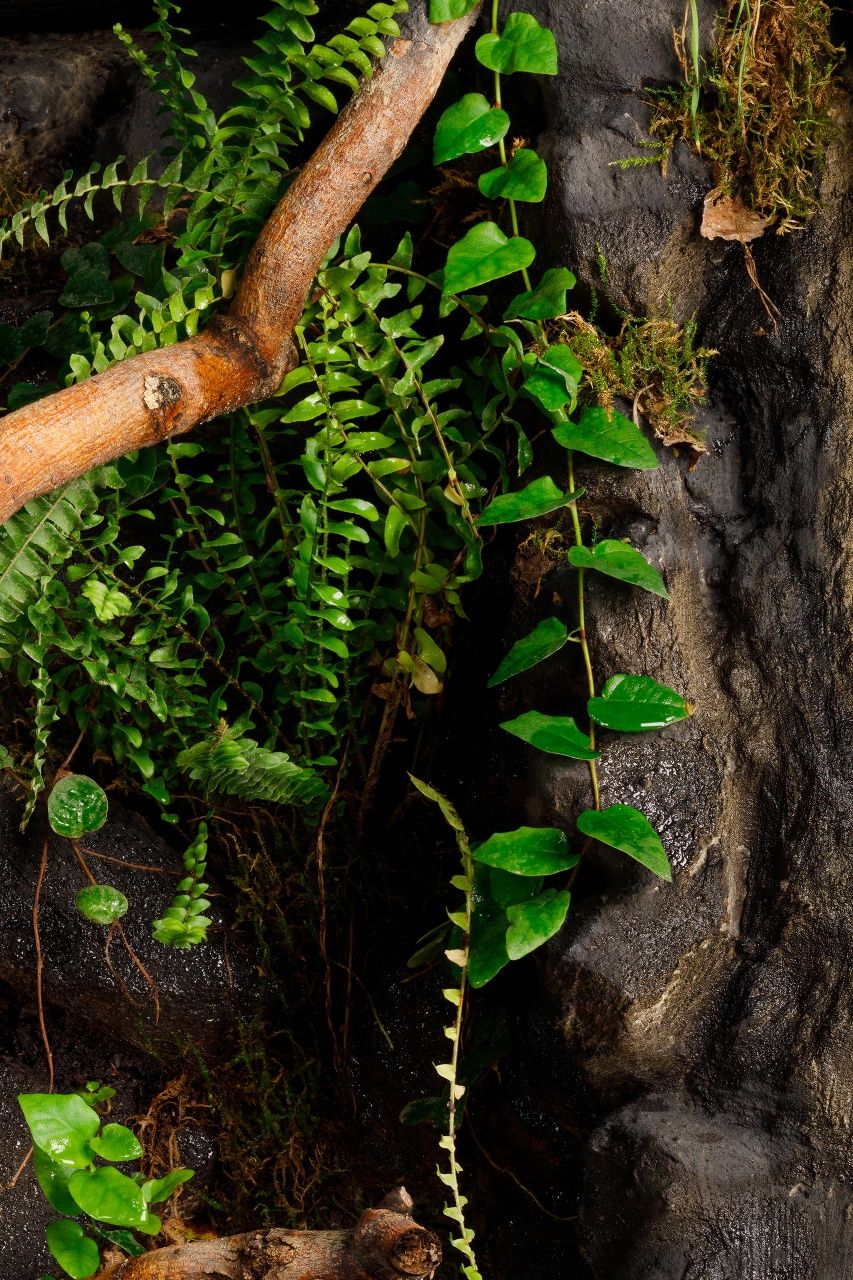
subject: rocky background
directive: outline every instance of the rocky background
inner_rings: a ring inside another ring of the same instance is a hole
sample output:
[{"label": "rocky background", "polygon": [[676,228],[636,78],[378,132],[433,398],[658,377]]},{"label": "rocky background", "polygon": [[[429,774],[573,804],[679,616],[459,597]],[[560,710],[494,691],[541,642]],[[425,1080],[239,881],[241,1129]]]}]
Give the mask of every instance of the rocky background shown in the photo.
[{"label": "rocky background", "polygon": [[[512,1042],[498,1081],[490,1076],[471,1112],[487,1163],[466,1138],[479,1185],[470,1189],[479,1238],[491,1238],[490,1279],[592,1277],[608,1280],[838,1280],[853,1269],[851,966],[853,903],[850,641],[853,592],[853,372],[849,148],[836,147],[821,187],[822,210],[803,233],[756,242],[758,276],[783,313],[774,330],[747,278],[740,246],[702,240],[697,231],[711,173],[684,148],[676,151],[665,181],[656,168],[620,171],[608,163],[632,153],[649,117],[642,87],[678,80],[671,30],[683,17],[679,0],[526,0],[525,7],[558,32],[562,72],[534,110],[552,177],[550,198],[530,229],[546,265],[567,263],[590,286],[600,244],[614,301],[636,313],[699,318],[701,342],[719,350],[702,424],[709,452],[697,464],[662,449],[660,471],[635,475],[584,465],[581,481],[606,536],[628,536],[664,568],[672,603],[598,582],[591,587],[591,638],[598,672],[640,671],[680,689],[698,706],[693,719],[664,733],[607,744],[603,801],[635,800],[660,828],[676,871],[672,887],[604,859],[584,871],[564,934],[503,987]],[[150,151],[161,127],[109,32],[102,5],[0,3],[0,168],[24,188],[55,183],[64,168]],[[202,956],[155,955],[142,936],[132,940],[162,988],[161,1041],[155,1045],[99,955],[90,954],[67,906],[77,887],[70,852],[54,841],[43,909],[49,999],[64,1004],[63,1059],[85,1075],[139,1084],[128,1111],[146,1101],[153,1061],[187,1033],[225,1044],[239,1008],[257,997],[257,964],[244,939],[223,929]],[[586,778],[500,735],[496,723],[526,707],[557,711],[576,678],[571,653],[498,695],[451,693],[447,735],[468,734],[457,772],[474,824],[569,821]],[[0,1184],[11,1178],[27,1147],[13,1095],[45,1082],[31,1006],[33,959],[27,907],[41,843],[20,843],[9,797],[0,802],[0,1010],[8,1014],[0,1040]],[[476,600],[466,659],[479,667],[527,630],[568,586],[556,573],[538,597],[516,545],[505,539]],[[0,1201],[0,1277],[34,1280],[48,1265],[41,1243],[47,1209],[27,1173]],[[252,29],[252,5],[225,23],[212,6],[187,6],[202,88],[221,102]],[[133,817],[116,814],[103,851],[167,870],[175,855]],[[37,278],[6,291],[0,321],[38,309],[46,284]],[[168,889],[155,873],[127,872],[150,920]],[[379,1010],[403,1030],[417,1026],[418,1010],[392,987]],[[138,974],[116,947],[111,959],[135,1001],[147,998]],[[709,34],[715,7],[702,0],[703,29]],[[542,1214],[511,1177],[538,1193]]]}]

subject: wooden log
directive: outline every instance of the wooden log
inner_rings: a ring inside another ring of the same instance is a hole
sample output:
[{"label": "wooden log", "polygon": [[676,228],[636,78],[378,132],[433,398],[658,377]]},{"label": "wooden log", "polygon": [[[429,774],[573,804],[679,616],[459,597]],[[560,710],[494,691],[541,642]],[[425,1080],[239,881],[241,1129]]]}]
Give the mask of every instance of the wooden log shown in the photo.
[{"label": "wooden log", "polygon": [[70,387],[0,418],[0,524],[29,500],[127,452],[188,431],[199,424],[271,395],[297,359],[291,335],[323,257],[401,153],[435,94],[454,52],[478,15],[480,4],[467,17],[435,26],[428,23],[423,0],[418,1],[405,34],[393,42],[379,67],[337,119],[330,132],[273,211],[250,256],[229,314],[216,317],[200,335],[170,347],[137,355],[80,384]]},{"label": "wooden log", "polygon": [[411,1215],[412,1201],[403,1187],[388,1195],[378,1208],[364,1212],[353,1230],[291,1232],[269,1229],[216,1240],[172,1246],[112,1264],[99,1274],[99,1280],[431,1280],[441,1260],[441,1248],[437,1236],[415,1223]]}]

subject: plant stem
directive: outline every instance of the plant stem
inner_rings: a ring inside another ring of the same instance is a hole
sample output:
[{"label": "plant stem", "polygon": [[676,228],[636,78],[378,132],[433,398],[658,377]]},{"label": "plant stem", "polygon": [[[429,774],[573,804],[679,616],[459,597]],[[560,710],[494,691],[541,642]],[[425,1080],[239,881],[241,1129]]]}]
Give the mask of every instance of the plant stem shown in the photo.
[{"label": "plant stem", "polygon": [[[502,109],[502,99],[501,74],[497,69],[494,73],[494,104],[496,108]],[[512,228],[514,236],[519,236],[519,223],[516,202],[510,197],[508,201]],[[499,35],[499,0],[493,0],[492,9],[492,23],[491,28],[492,34]],[[506,167],[508,163],[507,151],[504,139],[502,137],[499,141],[499,151],[502,165]],[[532,291],[532,282],[528,271],[526,267],[520,270],[527,291]]]},{"label": "plant stem", "polygon": [[[586,631],[585,590],[585,571],[578,568],[578,636],[583,656],[586,672],[589,697],[593,699],[596,695],[594,672]],[[601,810],[600,789],[596,761],[590,759],[588,763],[595,810]],[[574,500],[569,504],[576,544],[580,548],[584,545],[577,504]],[[573,457],[571,451],[568,456],[568,470],[569,492],[575,492]],[[595,750],[595,722],[589,717],[588,731],[591,749]]]}]

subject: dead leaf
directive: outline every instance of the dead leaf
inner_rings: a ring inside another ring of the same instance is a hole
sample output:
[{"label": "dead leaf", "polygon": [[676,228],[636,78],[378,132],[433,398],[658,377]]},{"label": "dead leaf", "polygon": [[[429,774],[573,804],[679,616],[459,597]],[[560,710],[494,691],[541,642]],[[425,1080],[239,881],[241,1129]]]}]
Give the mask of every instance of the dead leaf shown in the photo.
[{"label": "dead leaf", "polygon": [[719,238],[728,241],[737,241],[744,245],[761,236],[771,220],[750,209],[739,196],[733,198],[724,195],[719,187],[711,190],[705,197],[700,233],[704,237],[710,239]]},{"label": "dead leaf", "polygon": [[419,656],[413,655],[414,667],[413,683],[420,693],[430,695],[436,695],[442,692],[443,684],[434,671],[419,657]]}]

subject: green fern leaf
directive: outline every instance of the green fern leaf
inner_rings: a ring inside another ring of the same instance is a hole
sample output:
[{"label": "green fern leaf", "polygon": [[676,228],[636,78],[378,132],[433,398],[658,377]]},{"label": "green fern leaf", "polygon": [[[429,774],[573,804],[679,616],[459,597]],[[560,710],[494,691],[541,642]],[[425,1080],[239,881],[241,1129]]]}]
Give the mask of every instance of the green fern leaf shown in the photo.
[{"label": "green fern leaf", "polygon": [[326,798],[328,786],[313,770],[296,765],[286,753],[272,751],[259,747],[254,740],[235,734],[223,721],[212,738],[183,751],[177,756],[177,763],[208,796],[223,792],[247,800],[255,800],[301,807],[311,807]]}]

